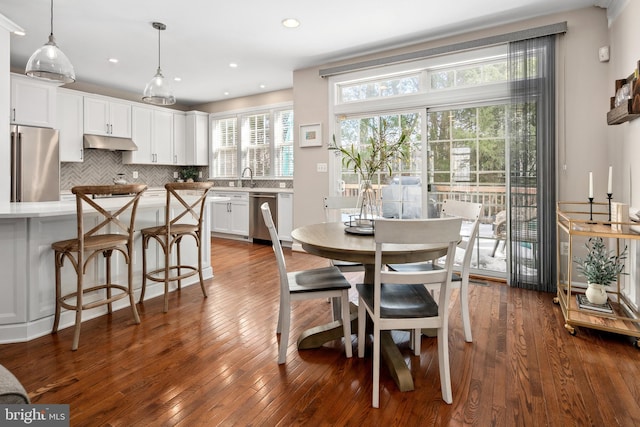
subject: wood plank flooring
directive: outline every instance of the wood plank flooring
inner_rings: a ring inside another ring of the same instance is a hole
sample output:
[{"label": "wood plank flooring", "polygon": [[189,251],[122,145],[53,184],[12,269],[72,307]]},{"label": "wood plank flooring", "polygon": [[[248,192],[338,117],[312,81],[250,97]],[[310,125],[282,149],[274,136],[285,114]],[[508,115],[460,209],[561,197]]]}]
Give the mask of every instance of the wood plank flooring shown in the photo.
[{"label": "wood plank flooring", "polygon": [[[278,277],[271,246],[213,239],[212,256],[215,278],[207,282],[209,297],[203,298],[199,286],[191,286],[171,295],[169,313],[162,313],[162,296],[139,305],[142,323],[135,326],[127,309],[83,323],[78,352],[71,352],[72,328],[25,343],[0,345],[0,361],[22,381],[34,403],[70,403],[71,426],[338,426],[463,426],[640,426],[640,354],[627,337],[581,328],[575,337],[565,331],[559,306],[552,304],[553,295],[509,288],[501,283],[471,284],[470,305],[474,343],[464,343],[457,296],[452,303],[449,340],[454,404],[448,405],[441,400],[436,338],[423,337],[422,356],[414,357],[408,347],[408,333],[394,333],[414,378],[416,391],[400,393],[385,368],[381,368],[381,408],[371,409],[371,344],[364,359],[345,359],[343,343],[335,341],[319,349],[298,351],[294,341],[303,330],[330,320],[330,304],[322,300],[294,303],[291,338],[286,365],[277,365],[277,337]],[[326,259],[284,250],[289,270],[326,266]],[[360,277],[357,272],[347,275],[354,284]],[[357,355],[357,341],[354,334],[351,345]]]}]

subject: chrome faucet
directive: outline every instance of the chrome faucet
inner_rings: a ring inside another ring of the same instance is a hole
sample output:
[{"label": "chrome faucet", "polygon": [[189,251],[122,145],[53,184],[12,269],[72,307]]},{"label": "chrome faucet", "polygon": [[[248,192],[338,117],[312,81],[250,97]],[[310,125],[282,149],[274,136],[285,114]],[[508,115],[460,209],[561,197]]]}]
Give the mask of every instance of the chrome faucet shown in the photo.
[{"label": "chrome faucet", "polygon": [[245,173],[248,169],[250,173],[250,186],[252,189],[255,185],[254,181],[253,180],[253,170],[249,167],[245,167],[242,172],[241,175],[241,179],[244,178]]}]

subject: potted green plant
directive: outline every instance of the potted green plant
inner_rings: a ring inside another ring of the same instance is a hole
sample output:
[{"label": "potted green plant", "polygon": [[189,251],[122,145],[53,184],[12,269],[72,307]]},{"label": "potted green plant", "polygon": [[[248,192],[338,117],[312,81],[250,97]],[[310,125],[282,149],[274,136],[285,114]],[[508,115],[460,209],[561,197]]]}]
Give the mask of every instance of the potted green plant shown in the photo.
[{"label": "potted green plant", "polygon": [[180,171],[180,175],[182,179],[186,182],[194,182],[198,177],[198,170],[196,167],[192,166],[186,166],[188,167],[185,167]]},{"label": "potted green plant", "polygon": [[585,293],[589,302],[596,304],[604,304],[607,300],[607,294],[605,288],[617,280],[619,274],[623,274],[624,266],[624,261],[626,258],[627,246],[618,256],[614,252],[608,250],[602,238],[598,237],[591,237],[585,244],[588,250],[586,258],[576,257],[573,259],[577,266],[577,271],[583,274],[587,280],[588,286]]},{"label": "potted green plant", "polygon": [[393,166],[399,161],[408,159],[411,149],[411,143],[409,139],[413,126],[407,126],[400,130],[390,124],[388,120],[383,118],[377,123],[373,121],[367,123],[369,127],[369,136],[366,141],[367,143],[360,147],[354,144],[344,146],[338,143],[334,134],[332,143],[329,144],[328,149],[341,153],[343,166],[351,170],[360,177],[360,188],[359,203],[361,219],[373,218],[379,214],[378,201],[372,186],[372,180],[379,172],[386,171],[390,177],[393,173]]}]

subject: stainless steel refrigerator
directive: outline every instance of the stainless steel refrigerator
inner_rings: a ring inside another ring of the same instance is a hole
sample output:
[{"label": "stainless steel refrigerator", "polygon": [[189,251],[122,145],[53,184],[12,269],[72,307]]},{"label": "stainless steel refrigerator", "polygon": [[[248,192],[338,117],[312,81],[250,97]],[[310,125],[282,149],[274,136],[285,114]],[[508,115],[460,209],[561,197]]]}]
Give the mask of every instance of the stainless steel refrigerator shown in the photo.
[{"label": "stainless steel refrigerator", "polygon": [[22,126],[11,126],[11,202],[30,202],[53,201],[59,200],[60,188],[59,135],[58,130],[53,129]]}]

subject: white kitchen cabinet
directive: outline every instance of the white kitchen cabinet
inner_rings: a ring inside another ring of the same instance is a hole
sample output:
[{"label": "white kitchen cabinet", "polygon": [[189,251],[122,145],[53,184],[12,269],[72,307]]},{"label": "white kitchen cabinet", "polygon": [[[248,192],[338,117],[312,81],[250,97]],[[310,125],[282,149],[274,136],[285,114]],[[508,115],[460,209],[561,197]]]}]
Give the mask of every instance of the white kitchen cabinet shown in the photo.
[{"label": "white kitchen cabinet", "polygon": [[56,85],[29,77],[16,74],[11,74],[11,100],[10,123],[15,124],[41,127],[54,128],[56,119]]},{"label": "white kitchen cabinet", "polygon": [[59,130],[60,158],[61,162],[83,162],[83,95],[73,91],[62,89],[58,89],[57,94],[57,117],[56,126]]},{"label": "white kitchen cabinet", "polygon": [[173,151],[174,159],[173,164],[178,165],[186,165],[186,117],[185,113],[179,112],[175,112],[173,115]]},{"label": "white kitchen cabinet", "polygon": [[0,239],[3,243],[0,247],[0,264],[3,274],[2,299],[0,297],[0,324],[12,324],[26,321],[27,315],[27,279],[30,269],[28,264],[24,262],[27,252],[27,221],[23,219],[2,219],[0,223]]},{"label": "white kitchen cabinet", "polygon": [[293,226],[293,193],[278,193],[278,202],[277,229],[279,238],[283,241],[292,242],[291,234]]},{"label": "white kitchen cabinet", "polygon": [[249,232],[249,197],[248,193],[242,192],[213,192],[213,196],[229,198],[229,201],[216,201],[212,203],[211,216],[211,232],[220,233],[238,235],[248,238]]},{"label": "white kitchen cabinet", "polygon": [[134,163],[143,164],[150,164],[154,163],[154,156],[152,144],[153,109],[137,106],[133,106],[132,111],[132,139],[138,148],[138,151],[127,152],[123,152],[122,157],[123,163],[128,164]]},{"label": "white kitchen cabinet", "polygon": [[210,117],[207,113],[196,111],[190,111],[186,113],[186,165],[207,166],[209,161],[208,122]]},{"label": "white kitchen cabinet", "polygon": [[148,107],[134,105],[132,109],[132,140],[138,146],[138,151],[132,151],[124,152],[122,158],[124,164],[174,164],[173,147],[174,117],[172,112]]},{"label": "white kitchen cabinet", "polygon": [[173,113],[170,111],[153,110],[152,145],[155,155],[155,163],[160,164],[169,165],[174,164],[173,147],[173,143],[174,139],[173,134]]},{"label": "white kitchen cabinet", "polygon": [[130,103],[105,97],[89,96],[84,96],[84,133],[91,134],[127,138],[131,138],[132,134],[132,107]]}]

